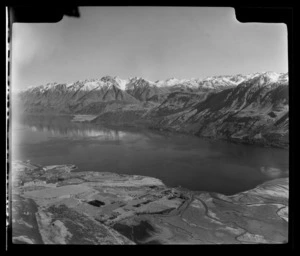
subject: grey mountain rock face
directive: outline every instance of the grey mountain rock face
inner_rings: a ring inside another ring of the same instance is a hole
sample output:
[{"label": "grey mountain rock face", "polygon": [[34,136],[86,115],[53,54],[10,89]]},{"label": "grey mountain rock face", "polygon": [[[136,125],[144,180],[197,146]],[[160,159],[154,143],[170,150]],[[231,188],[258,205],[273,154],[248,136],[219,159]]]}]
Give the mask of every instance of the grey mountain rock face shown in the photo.
[{"label": "grey mountain rock face", "polygon": [[281,74],[273,72],[266,72],[247,75],[225,76],[216,76],[203,79],[180,79],[172,78],[162,81],[151,82],[143,78],[130,78],[126,80],[116,77],[106,76],[99,79],[89,79],[68,84],[62,84],[54,83],[30,88],[19,93],[15,101],[22,104],[22,110],[27,113],[87,114],[91,114],[99,116],[92,122],[122,125],[127,124],[131,125],[142,124],[152,128],[175,131],[193,134],[200,136],[249,143],[282,147],[287,147],[289,142],[289,117],[288,74]]},{"label": "grey mountain rock face", "polygon": [[[243,82],[236,87],[227,89],[207,95],[206,99],[196,104],[188,101],[191,105],[183,110],[167,116],[160,116],[161,110],[166,108],[164,103],[156,109],[153,116],[157,116],[156,126],[162,128],[191,133],[201,136],[207,137],[227,139],[237,141],[284,147],[288,145],[289,126],[288,128],[289,115],[288,84],[286,80],[272,80],[267,76],[263,74]],[[167,108],[171,109],[171,103]]]}]

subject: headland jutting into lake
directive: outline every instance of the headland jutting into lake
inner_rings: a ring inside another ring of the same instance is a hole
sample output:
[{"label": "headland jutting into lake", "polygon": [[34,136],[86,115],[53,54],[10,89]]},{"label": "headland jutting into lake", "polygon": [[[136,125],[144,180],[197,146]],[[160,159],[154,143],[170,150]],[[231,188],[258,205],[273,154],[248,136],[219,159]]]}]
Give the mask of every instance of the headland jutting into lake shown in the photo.
[{"label": "headland jutting into lake", "polygon": [[265,183],[253,189],[230,196],[215,193],[201,192],[195,192],[180,188],[171,188],[166,186],[158,179],[144,176],[119,174],[103,172],[79,172],[74,165],[39,166],[29,162],[14,161],[11,165],[12,183],[12,203],[13,243],[77,244],[149,244],[153,243],[164,244],[242,244],[269,243],[286,243],[288,239],[288,178],[276,179]]}]

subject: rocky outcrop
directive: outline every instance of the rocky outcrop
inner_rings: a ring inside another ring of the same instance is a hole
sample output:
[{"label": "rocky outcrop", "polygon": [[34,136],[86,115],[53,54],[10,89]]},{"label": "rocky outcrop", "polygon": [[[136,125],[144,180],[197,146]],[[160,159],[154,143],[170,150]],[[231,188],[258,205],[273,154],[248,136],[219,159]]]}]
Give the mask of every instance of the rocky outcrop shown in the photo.
[{"label": "rocky outcrop", "polygon": [[103,172],[79,172],[74,165],[39,166],[26,162],[12,162],[12,234],[14,243],[76,244],[149,244],[153,243],[166,244],[230,244],[283,243],[288,242],[288,179],[278,179],[267,182],[251,190],[230,196],[214,193],[189,191],[184,189],[167,187],[159,180],[155,178],[133,175],[125,175]]}]

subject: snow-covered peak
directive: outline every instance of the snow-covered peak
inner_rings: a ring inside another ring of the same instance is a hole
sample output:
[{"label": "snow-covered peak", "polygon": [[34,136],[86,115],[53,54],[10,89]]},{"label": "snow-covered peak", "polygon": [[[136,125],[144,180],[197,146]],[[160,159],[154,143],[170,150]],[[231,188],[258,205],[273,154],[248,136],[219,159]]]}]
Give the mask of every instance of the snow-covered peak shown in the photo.
[{"label": "snow-covered peak", "polygon": [[288,73],[280,73],[268,71],[266,72],[259,72],[250,74],[245,76],[244,83],[239,83],[243,86],[248,86],[246,85],[250,84],[253,86],[264,87],[268,88],[271,87],[276,86],[280,84],[288,85]]},{"label": "snow-covered peak", "polygon": [[159,87],[168,86],[172,86],[176,84],[180,83],[180,80],[175,78],[169,78],[169,79],[157,81],[156,84]]},{"label": "snow-covered peak", "polygon": [[128,80],[131,82],[139,81],[143,81],[147,82],[151,84],[153,84],[155,83],[145,78],[141,77],[130,77]]},{"label": "snow-covered peak", "polygon": [[92,82],[88,82],[84,83],[84,85],[79,89],[85,91],[89,91],[94,90],[102,85],[101,81],[90,81]]},{"label": "snow-covered peak", "polygon": [[127,79],[122,79],[118,77],[116,77],[114,78],[116,82],[118,85],[118,86],[121,90],[125,90],[126,88],[126,84],[130,81]]},{"label": "snow-covered peak", "polygon": [[51,83],[47,83],[46,85],[42,85],[41,90],[48,90],[53,89],[59,84],[55,82]]},{"label": "snow-covered peak", "polygon": [[268,72],[266,72],[263,74],[264,80],[266,83],[267,84],[274,84],[278,83],[283,84],[288,84],[288,76],[286,72],[286,74],[282,73]]},{"label": "snow-covered peak", "polygon": [[139,77],[132,77],[132,79],[131,77],[126,85],[126,89],[130,89],[129,90],[136,87],[141,87],[150,86],[152,87],[156,85],[155,83],[146,79]]},{"label": "snow-covered peak", "polygon": [[114,83],[115,81],[114,77],[107,75],[105,76],[103,76],[100,80],[103,82],[109,82]]},{"label": "snow-covered peak", "polygon": [[288,83],[289,82],[289,78],[288,73],[284,73],[280,75],[278,79],[280,83]]},{"label": "snow-covered peak", "polygon": [[282,74],[278,73],[267,71],[269,72],[264,72],[262,75],[262,77],[267,78],[269,82],[274,82],[278,81],[278,80],[281,75]]},{"label": "snow-covered peak", "polygon": [[54,82],[52,83],[48,83],[45,85],[36,86],[32,86],[26,89],[25,91],[30,92],[42,92],[40,93],[50,90],[54,90],[58,85],[62,85],[57,83],[58,82]]},{"label": "snow-covered peak", "polygon": [[155,84],[159,87],[166,87],[179,86],[181,85],[187,87],[192,87],[197,85],[197,79],[191,78],[193,79],[179,79],[172,77],[174,78],[168,78],[170,79],[156,81]]},{"label": "snow-covered peak", "polygon": [[245,75],[240,74],[232,75],[211,76],[203,79],[178,79],[173,77],[165,80],[159,80],[155,82],[150,81],[141,77],[132,77],[128,79],[123,79],[117,76],[113,77],[108,75],[104,76],[100,79],[92,79],[80,80],[72,83],[64,84],[55,82],[45,84],[47,85],[33,86],[29,87],[21,92],[32,92],[41,93],[46,91],[59,89],[60,90],[68,90],[75,91],[79,90],[88,91],[100,89],[103,87],[107,87],[114,86],[124,91],[132,89],[132,88],[148,86],[159,87],[178,87],[186,89],[189,88],[193,89],[198,88],[203,88],[212,89],[235,86],[248,81],[255,79],[255,83],[260,86],[278,83],[288,84],[288,73],[279,73],[267,71],[267,72],[252,73]]},{"label": "snow-covered peak", "polygon": [[262,73],[262,77],[263,77],[268,80],[268,83],[274,83],[278,82],[282,83],[284,82],[288,82],[288,73],[278,73],[270,71],[269,71]]}]

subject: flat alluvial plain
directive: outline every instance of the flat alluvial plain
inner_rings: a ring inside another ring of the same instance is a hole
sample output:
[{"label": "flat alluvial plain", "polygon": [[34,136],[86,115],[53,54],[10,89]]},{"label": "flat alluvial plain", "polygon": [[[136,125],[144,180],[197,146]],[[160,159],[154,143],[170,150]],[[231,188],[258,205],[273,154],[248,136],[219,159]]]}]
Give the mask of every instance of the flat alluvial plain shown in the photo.
[{"label": "flat alluvial plain", "polygon": [[12,191],[12,217],[13,243],[64,244],[225,244],[286,243],[288,239],[288,178],[275,179],[264,183],[253,189],[230,196],[217,193],[201,192],[195,192],[184,189],[167,187],[160,179],[143,176],[119,174],[107,172],[79,172],[74,165],[63,165],[41,166],[21,161],[13,161],[11,165]]}]

